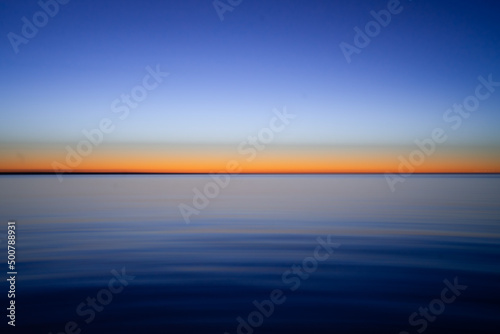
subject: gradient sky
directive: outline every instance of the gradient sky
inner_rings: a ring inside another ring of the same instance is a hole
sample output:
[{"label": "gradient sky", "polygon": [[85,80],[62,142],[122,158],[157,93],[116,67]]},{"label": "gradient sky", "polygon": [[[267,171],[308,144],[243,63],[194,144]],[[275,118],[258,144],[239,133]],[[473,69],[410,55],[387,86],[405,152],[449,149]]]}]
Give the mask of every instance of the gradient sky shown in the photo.
[{"label": "gradient sky", "polygon": [[[52,171],[56,161],[74,171],[210,172],[224,170],[228,161],[237,160],[245,172],[378,172],[397,171],[402,156],[408,158],[417,147],[413,141],[430,138],[434,128],[442,128],[448,137],[414,172],[500,172],[500,86],[456,129],[442,118],[446,110],[475,92],[479,75],[500,82],[500,6],[497,1],[400,1],[401,13],[392,15],[391,22],[347,63],[339,45],[342,41],[354,45],[355,27],[363,28],[373,18],[369,12],[387,9],[388,1],[244,0],[220,18],[211,0],[145,1],[71,1],[59,7],[59,11],[15,52],[8,33],[22,36],[23,16],[33,23],[33,15],[42,9],[35,0],[0,2],[1,41],[0,46],[0,171]],[[169,75],[123,119],[112,108],[113,101],[142,83],[148,67],[158,67]],[[239,150],[248,137],[269,126],[275,111],[284,109],[297,116],[252,158]],[[97,128],[104,118],[110,118],[114,127],[92,151],[72,167],[66,162],[68,145],[74,149],[85,138],[81,130]]]}]

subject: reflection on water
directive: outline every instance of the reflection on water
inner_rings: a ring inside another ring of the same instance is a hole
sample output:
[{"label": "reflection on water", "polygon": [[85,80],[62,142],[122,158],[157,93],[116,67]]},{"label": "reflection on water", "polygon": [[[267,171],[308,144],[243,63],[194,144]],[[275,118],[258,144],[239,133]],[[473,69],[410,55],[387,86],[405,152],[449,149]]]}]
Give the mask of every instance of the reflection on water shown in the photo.
[{"label": "reflection on water", "polygon": [[[192,204],[193,188],[203,189],[209,176],[72,176],[59,183],[55,176],[0,176],[0,217],[2,221],[17,219],[17,331],[62,333],[67,321],[75,321],[83,333],[237,333],[237,317],[245,318],[256,309],[253,302],[267,300],[274,289],[284,290],[287,299],[257,328],[250,329],[257,333],[415,333],[421,326],[410,326],[409,316],[440,296],[446,278],[452,282],[455,277],[469,287],[433,321],[429,321],[425,333],[497,333],[500,316],[500,266],[500,176],[412,176],[392,194],[383,176],[371,175],[343,176],[233,176],[228,187],[186,225],[178,209],[179,203]],[[314,253],[318,237],[328,236],[341,245],[329,259],[320,263],[296,291],[291,291],[292,284],[282,279],[282,274]],[[77,306],[108,286],[113,271],[123,268],[136,278],[87,324],[87,317],[76,314]]]}]

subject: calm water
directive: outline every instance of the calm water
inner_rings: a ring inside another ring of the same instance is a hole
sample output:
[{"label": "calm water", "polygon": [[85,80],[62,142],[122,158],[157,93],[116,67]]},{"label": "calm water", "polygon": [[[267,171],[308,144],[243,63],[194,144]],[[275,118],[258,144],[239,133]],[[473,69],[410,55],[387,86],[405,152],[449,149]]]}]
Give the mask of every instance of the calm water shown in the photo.
[{"label": "calm water", "polygon": [[[392,194],[383,176],[233,176],[226,188],[186,224],[179,210],[179,204],[193,205],[194,187],[202,190],[211,179],[207,176],[69,176],[60,183],[55,176],[0,176],[0,183],[0,239],[5,258],[7,221],[14,218],[17,222],[16,333],[61,333],[70,320],[68,333],[170,333],[398,333],[498,333],[500,316],[500,176],[412,176]],[[274,289],[282,291],[279,305],[269,301],[261,312],[252,302],[267,300]],[[318,244],[318,238],[336,244],[332,254]],[[413,313],[430,306],[429,314],[415,316],[411,325],[408,319]],[[448,288],[444,280],[453,285],[455,277],[460,287],[456,295]],[[134,279],[113,280],[113,269],[119,277],[122,270]],[[1,293],[5,311],[7,286],[2,278]],[[1,328],[3,334],[8,326],[3,310]],[[97,298],[95,309],[88,303]],[[1,276],[6,276],[7,268],[5,264]],[[319,254],[324,260],[311,260]]]}]

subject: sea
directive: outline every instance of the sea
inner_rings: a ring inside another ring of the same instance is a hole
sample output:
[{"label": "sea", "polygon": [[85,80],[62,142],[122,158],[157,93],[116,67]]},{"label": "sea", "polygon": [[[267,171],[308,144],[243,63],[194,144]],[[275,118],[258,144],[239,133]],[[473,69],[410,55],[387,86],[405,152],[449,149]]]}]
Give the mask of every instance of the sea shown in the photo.
[{"label": "sea", "polygon": [[[397,334],[420,333],[499,333],[500,317],[500,175],[409,175],[392,191],[384,175],[90,175],[64,174],[60,180],[56,175],[0,175],[0,238],[2,314],[1,333],[93,334],[128,333],[246,334],[259,333],[374,333]],[[15,266],[8,268],[8,255],[15,259]],[[13,300],[15,304],[13,327],[10,307]]]}]

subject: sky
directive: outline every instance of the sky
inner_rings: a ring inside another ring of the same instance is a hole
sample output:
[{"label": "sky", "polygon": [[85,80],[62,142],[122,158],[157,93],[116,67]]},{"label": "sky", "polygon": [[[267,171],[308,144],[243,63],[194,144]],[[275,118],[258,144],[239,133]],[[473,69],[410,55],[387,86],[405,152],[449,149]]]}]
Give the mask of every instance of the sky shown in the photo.
[{"label": "sky", "polygon": [[497,1],[463,1],[395,0],[385,1],[253,0],[112,1],[24,0],[20,1],[0,1],[0,172],[134,172],[209,173],[214,172],[341,173],[500,172],[500,6]]}]

